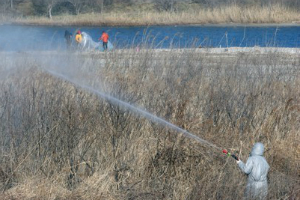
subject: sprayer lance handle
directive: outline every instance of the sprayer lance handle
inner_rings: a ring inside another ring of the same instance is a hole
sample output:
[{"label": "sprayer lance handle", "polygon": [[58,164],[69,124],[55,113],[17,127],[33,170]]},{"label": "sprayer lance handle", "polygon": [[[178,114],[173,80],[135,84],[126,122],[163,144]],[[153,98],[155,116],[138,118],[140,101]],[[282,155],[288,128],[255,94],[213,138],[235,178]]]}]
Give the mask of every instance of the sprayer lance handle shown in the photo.
[{"label": "sprayer lance handle", "polygon": [[239,160],[237,156],[235,155],[231,155],[234,159],[238,161]]}]

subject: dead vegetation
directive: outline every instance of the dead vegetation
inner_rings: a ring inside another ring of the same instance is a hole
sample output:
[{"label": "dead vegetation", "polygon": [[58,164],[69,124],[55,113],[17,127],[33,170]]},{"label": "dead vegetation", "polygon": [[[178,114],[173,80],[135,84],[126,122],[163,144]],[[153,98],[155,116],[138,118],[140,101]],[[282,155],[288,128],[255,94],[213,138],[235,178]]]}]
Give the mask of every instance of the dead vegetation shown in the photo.
[{"label": "dead vegetation", "polygon": [[269,199],[297,199],[299,195],[299,131],[300,121],[299,82],[300,78],[299,57],[284,59],[286,55],[273,54],[255,55],[244,53],[229,57],[225,56],[212,60],[211,55],[189,51],[157,53],[148,50],[137,52],[118,51],[104,54],[84,55],[79,56],[62,54],[48,55],[11,55],[12,61],[7,54],[1,63],[0,102],[0,125],[1,129],[0,173],[1,199],[241,199],[247,178],[240,172],[234,160],[225,157],[217,150],[185,137],[169,127],[114,101],[111,96],[146,110],[218,146],[237,153],[242,160],[246,160],[254,142],[261,141],[267,146],[265,155],[271,167],[269,175]]},{"label": "dead vegetation", "polygon": [[[138,11],[134,10],[129,12],[124,11],[120,11],[105,13],[96,13],[92,12],[78,15],[63,14],[54,16],[50,19],[45,16],[37,16],[15,17],[7,20],[12,22],[21,24],[42,25],[91,26],[141,26],[145,25],[149,26],[154,25],[181,25],[204,24],[228,24],[232,23],[239,24],[278,24],[282,23],[299,24],[300,15],[299,10],[292,9],[278,4],[273,5],[269,7],[253,6],[244,7],[233,4],[219,7],[207,8],[194,5],[189,5],[190,8],[182,11],[172,12],[164,11],[166,12],[160,12],[151,10],[143,11]],[[1,15],[0,17],[0,23],[1,21]]]}]

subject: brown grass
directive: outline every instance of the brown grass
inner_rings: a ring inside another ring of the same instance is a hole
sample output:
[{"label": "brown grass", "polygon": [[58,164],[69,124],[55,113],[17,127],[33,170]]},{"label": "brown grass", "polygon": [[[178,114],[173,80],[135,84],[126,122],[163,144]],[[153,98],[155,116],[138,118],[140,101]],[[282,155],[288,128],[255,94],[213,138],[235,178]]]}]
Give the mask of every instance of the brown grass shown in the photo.
[{"label": "brown grass", "polygon": [[[15,54],[2,54],[3,60],[0,65],[1,78],[0,87],[0,136],[1,140],[0,167],[1,199],[241,199],[246,181],[246,176],[240,172],[234,160],[223,156],[218,149],[211,148],[194,140],[187,138],[166,126],[150,120],[122,106],[80,87],[84,85],[95,88],[117,98],[143,108],[200,137],[238,154],[242,160],[246,160],[254,142],[261,141],[267,146],[265,156],[271,167],[269,175],[269,199],[295,199],[299,193],[299,159],[300,117],[299,69],[300,57],[296,55],[269,53],[261,54],[214,55],[192,51],[177,51],[159,52],[146,49],[139,52],[124,50],[97,54],[75,53],[65,54],[61,53]],[[49,74],[45,69],[50,69],[71,79],[75,84]],[[19,70],[8,70],[15,66]]]},{"label": "brown grass", "polygon": [[54,16],[52,20],[45,17],[34,17],[18,18],[13,20],[14,23],[44,25],[81,25],[98,26],[102,25],[117,26],[124,25],[128,26],[151,25],[176,25],[180,24],[184,25],[195,24],[225,24],[232,23],[253,24],[276,23],[300,23],[300,13],[294,10],[278,5],[274,5],[270,7],[249,7],[245,8],[234,5],[226,6],[220,8],[206,9],[201,8],[175,12],[165,12],[145,11],[141,12],[137,11],[125,12],[114,12],[102,14],[93,13],[85,14],[81,14],[77,16],[71,15],[66,15]]}]

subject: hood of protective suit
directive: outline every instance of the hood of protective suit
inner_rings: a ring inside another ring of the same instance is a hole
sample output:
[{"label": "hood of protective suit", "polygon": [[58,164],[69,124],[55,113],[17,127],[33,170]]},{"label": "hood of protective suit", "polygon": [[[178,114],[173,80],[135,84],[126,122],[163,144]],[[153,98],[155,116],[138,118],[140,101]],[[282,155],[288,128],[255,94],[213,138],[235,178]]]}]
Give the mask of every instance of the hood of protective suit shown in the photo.
[{"label": "hood of protective suit", "polygon": [[251,156],[258,155],[258,156],[262,156],[264,152],[264,146],[263,144],[259,142],[260,143],[255,143],[253,147],[251,152]]}]

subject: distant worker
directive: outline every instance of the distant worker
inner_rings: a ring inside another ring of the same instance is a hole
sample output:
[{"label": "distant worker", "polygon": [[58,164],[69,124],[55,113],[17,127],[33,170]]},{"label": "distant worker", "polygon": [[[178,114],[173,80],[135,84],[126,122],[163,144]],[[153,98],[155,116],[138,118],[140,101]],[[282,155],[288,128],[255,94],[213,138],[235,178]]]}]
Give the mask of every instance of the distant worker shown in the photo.
[{"label": "distant worker", "polygon": [[252,149],[250,156],[245,165],[241,160],[237,160],[237,162],[241,170],[248,175],[248,180],[244,195],[246,200],[247,199],[251,199],[260,200],[266,199],[268,191],[267,175],[269,170],[269,165],[266,160],[263,156],[264,150],[264,145],[261,143],[255,143]]},{"label": "distant worker", "polygon": [[78,48],[79,46],[82,41],[82,35],[80,30],[78,30],[76,34],[75,38],[77,45]]},{"label": "distant worker", "polygon": [[65,32],[64,38],[65,37],[68,50],[69,49],[70,49],[72,41],[72,35],[67,29]]},{"label": "distant worker", "polygon": [[107,50],[107,46],[109,37],[107,33],[104,31],[103,30],[101,37],[98,39],[101,40],[103,43],[103,49],[106,50]]}]

